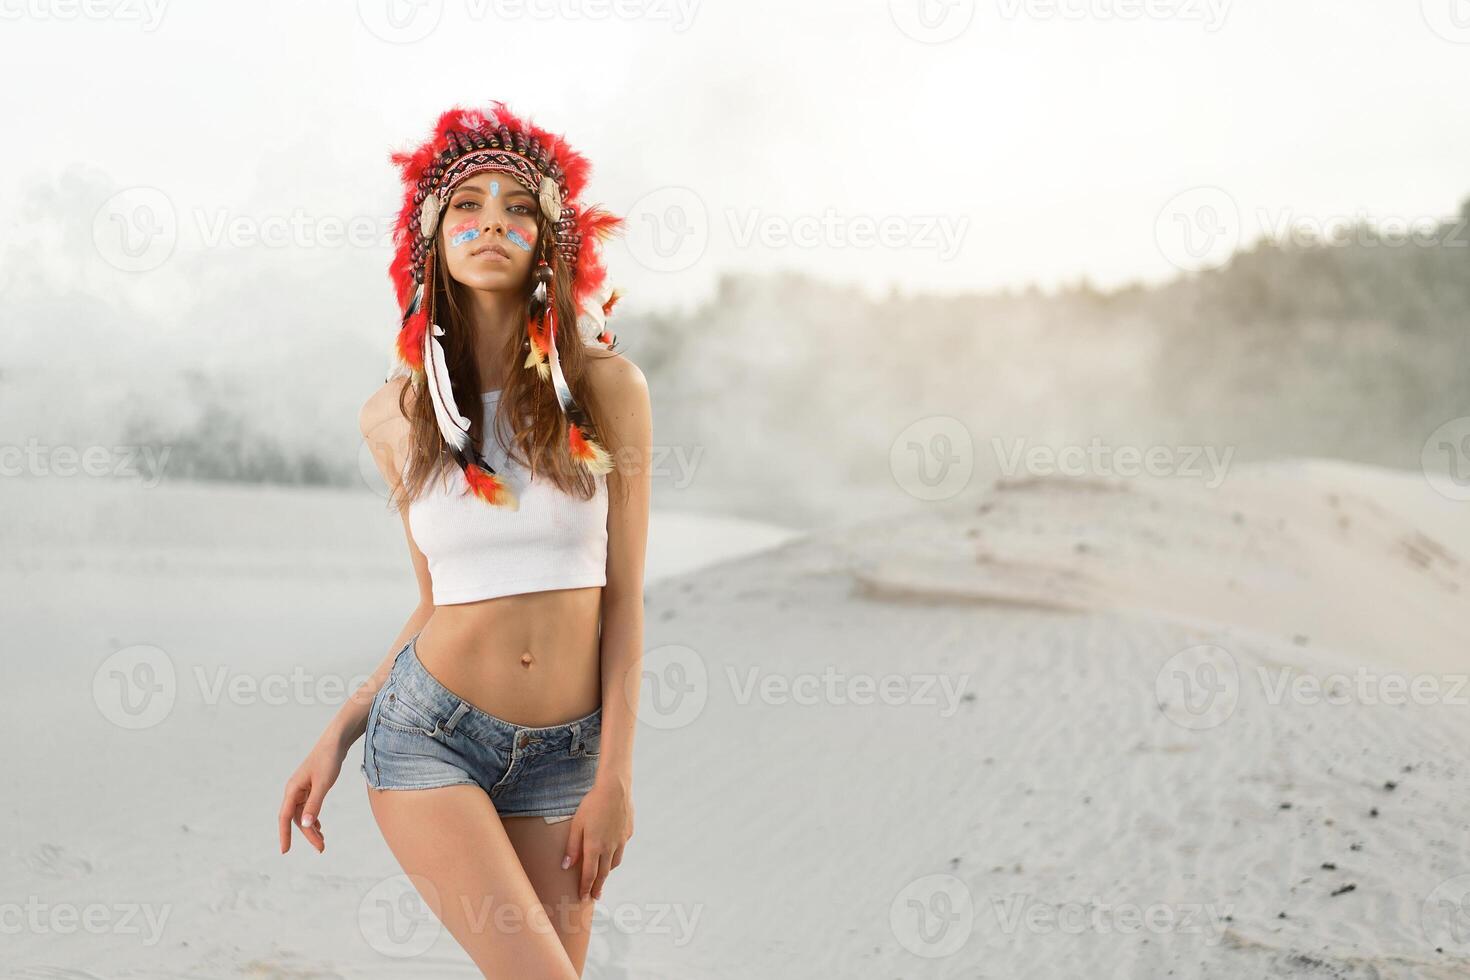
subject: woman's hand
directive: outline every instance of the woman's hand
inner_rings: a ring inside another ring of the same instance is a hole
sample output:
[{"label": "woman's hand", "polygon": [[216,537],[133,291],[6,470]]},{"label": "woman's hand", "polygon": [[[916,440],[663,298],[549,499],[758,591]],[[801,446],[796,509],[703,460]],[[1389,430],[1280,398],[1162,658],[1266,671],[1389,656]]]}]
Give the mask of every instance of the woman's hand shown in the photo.
[{"label": "woman's hand", "polygon": [[279,815],[279,828],[281,853],[287,853],[291,844],[291,824],[295,823],[304,836],[319,853],[324,851],[325,843],[320,818],[320,812],[325,795],[338,778],[348,749],[324,735],[286,784],[282,806]]},{"label": "woman's hand", "polygon": [[564,870],[580,859],[582,863],[580,891],[580,899],[600,899],[604,882],[610,871],[621,863],[626,841],[631,838],[633,830],[633,809],[628,785],[620,781],[599,781],[583,798],[571,823],[568,840],[568,852],[563,861]]}]

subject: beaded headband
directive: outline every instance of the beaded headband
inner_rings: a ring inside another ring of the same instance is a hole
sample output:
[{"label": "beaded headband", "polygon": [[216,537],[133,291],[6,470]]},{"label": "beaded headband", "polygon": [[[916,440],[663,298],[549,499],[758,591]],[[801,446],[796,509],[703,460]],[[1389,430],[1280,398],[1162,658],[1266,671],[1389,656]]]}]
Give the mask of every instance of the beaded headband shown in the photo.
[{"label": "beaded headband", "polygon": [[[435,291],[432,287],[440,216],[454,188],[472,175],[488,171],[505,172],[537,199],[543,215],[551,222],[551,241],[571,279],[576,316],[575,339],[612,348],[617,339],[606,328],[606,318],[620,294],[608,288],[598,246],[623,222],[597,205],[584,206],[579,202],[591,165],[560,137],[512,114],[497,100],[489,110],[453,108],[441,115],[431,136],[413,151],[392,154],[406,189],[394,230],[394,254],[390,270],[403,313],[395,345],[396,365],[390,377],[408,375],[414,384],[428,387],[439,431],[474,493],[491,504],[515,509],[515,494],[468,439],[469,420],[459,413],[439,336],[445,331],[435,320]],[[613,469],[610,455],[599,445],[587,414],[578,406],[563,375],[556,347],[557,329],[552,267],[543,258],[535,269],[535,286],[527,315],[526,366],[550,383],[568,424],[568,451],[572,458],[597,476]]]}]

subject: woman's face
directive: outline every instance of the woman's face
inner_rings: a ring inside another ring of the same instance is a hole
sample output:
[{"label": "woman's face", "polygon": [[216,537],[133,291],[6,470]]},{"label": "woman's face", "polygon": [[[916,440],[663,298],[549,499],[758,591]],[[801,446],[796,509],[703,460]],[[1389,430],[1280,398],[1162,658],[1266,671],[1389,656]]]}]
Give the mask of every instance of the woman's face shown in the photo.
[{"label": "woman's face", "polygon": [[492,171],[474,175],[461,182],[452,192],[440,221],[439,244],[448,272],[453,279],[470,288],[489,290],[522,290],[530,276],[538,235],[537,220],[538,200],[508,174]]}]

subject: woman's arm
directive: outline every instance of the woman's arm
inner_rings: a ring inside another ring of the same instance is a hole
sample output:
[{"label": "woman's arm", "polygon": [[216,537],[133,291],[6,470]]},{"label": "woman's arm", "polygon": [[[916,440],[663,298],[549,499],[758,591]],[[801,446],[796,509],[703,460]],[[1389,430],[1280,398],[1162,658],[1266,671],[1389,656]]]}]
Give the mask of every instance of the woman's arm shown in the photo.
[{"label": "woman's arm", "polygon": [[322,741],[335,745],[344,755],[364,732],[372,701],[387,679],[397,655],[412,637],[420,631],[433,612],[432,589],[425,558],[413,541],[405,512],[403,520],[409,549],[419,586],[419,602],[392,643],[389,651],[372,675],[347,699],[328,725],[322,736]]},{"label": "woman's arm", "polygon": [[[321,739],[338,746],[345,753],[364,732],[372,701],[387,679],[397,654],[428,620],[433,611],[432,584],[426,558],[414,542],[406,508],[401,514],[405,537],[418,588],[418,603],[393,642],[386,656],[366,682],[349,697],[328,725]],[[405,457],[410,427],[400,411],[399,399],[405,380],[387,382],[367,400],[360,413],[359,423],[363,438],[391,494],[399,493],[401,481],[401,464]]]},{"label": "woman's arm", "polygon": [[602,434],[614,458],[614,471],[609,475],[608,550],[606,584],[603,591],[600,647],[602,692],[602,720],[598,767],[593,789],[587,794],[570,830],[563,869],[581,861],[580,896],[600,899],[606,875],[621,863],[624,848],[633,831],[632,764],[642,666],[644,573],[651,479],[651,411],[646,379],[633,362],[621,356],[591,359],[588,379],[596,387]]},{"label": "woman's arm", "polygon": [[[410,556],[418,585],[419,601],[375,671],[341,706],[298,769],[288,780],[278,818],[281,852],[289,850],[293,822],[319,853],[325,845],[319,814],[325,795],[338,778],[344,758],[364,731],[373,699],[387,679],[396,656],[411,637],[423,628],[433,611],[432,585],[425,557],[413,542],[406,510],[401,514]],[[402,382],[388,382],[365,403],[359,419],[364,438],[387,485],[396,493],[400,482],[400,464],[407,437],[407,424],[397,405]]]}]

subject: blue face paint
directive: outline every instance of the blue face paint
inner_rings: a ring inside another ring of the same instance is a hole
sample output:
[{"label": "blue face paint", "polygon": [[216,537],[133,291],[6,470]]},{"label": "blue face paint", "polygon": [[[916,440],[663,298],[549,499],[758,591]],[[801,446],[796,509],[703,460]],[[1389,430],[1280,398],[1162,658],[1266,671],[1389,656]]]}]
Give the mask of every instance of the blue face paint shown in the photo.
[{"label": "blue face paint", "polygon": [[459,246],[474,240],[479,237],[480,233],[472,218],[449,230],[451,236],[450,241],[451,246]]},{"label": "blue face paint", "polygon": [[508,240],[518,247],[525,251],[530,251],[532,247],[530,243],[526,240],[518,230],[514,229],[510,229],[507,233]]},{"label": "blue face paint", "polygon": [[498,180],[492,180],[490,184],[490,193],[493,198],[498,196],[500,186]]}]

